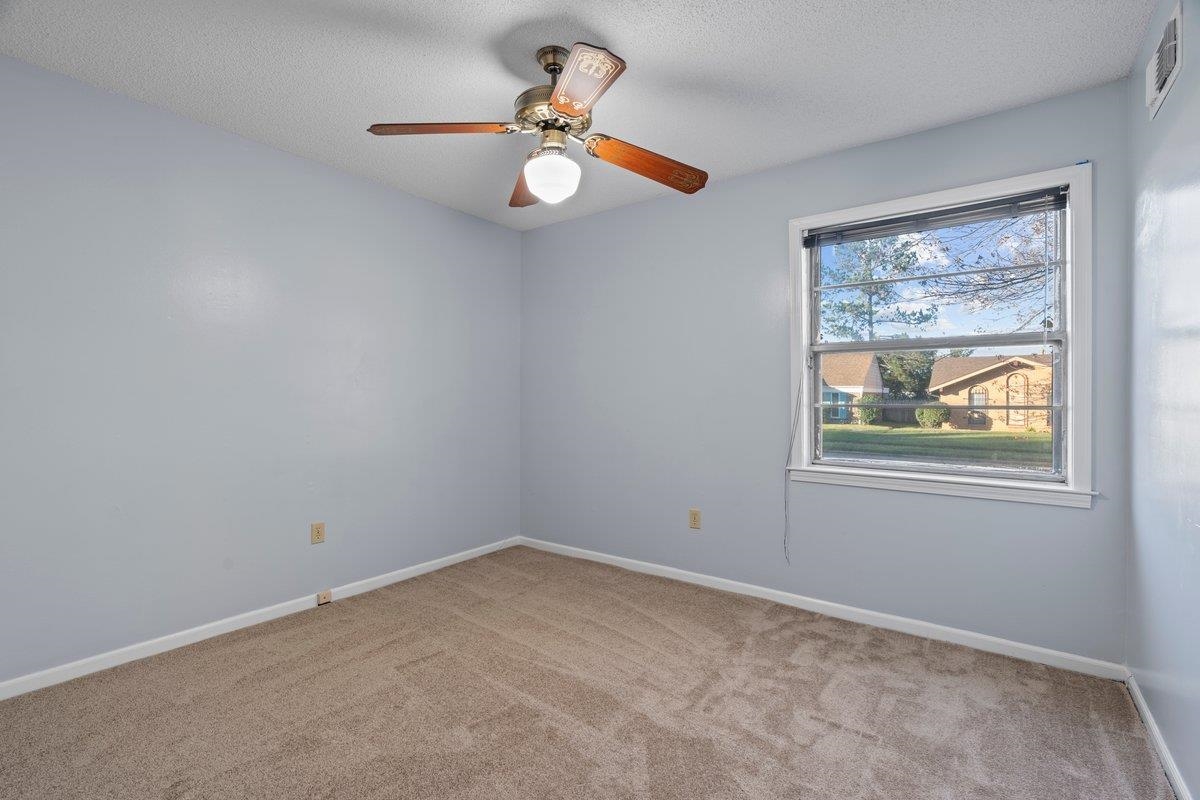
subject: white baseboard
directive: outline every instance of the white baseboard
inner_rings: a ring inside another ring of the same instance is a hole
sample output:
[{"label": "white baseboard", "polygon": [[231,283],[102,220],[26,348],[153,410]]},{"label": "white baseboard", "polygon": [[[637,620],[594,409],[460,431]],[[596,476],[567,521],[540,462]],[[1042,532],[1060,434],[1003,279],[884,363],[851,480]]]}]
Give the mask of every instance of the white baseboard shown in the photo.
[{"label": "white baseboard", "polygon": [[1159,728],[1134,676],[1131,675],[1126,682],[1127,688],[1147,730],[1165,772],[1178,800],[1192,800],[1193,798]]},{"label": "white baseboard", "polygon": [[394,583],[402,581],[464,561],[516,545],[520,542],[521,537],[514,536],[509,538],[384,574],[336,587],[332,591],[333,601],[369,591]]},{"label": "white baseboard", "polygon": [[315,595],[258,609],[110,651],[0,682],[0,701],[12,697],[190,644],[222,634],[304,610],[315,605]]},{"label": "white baseboard", "polygon": [[[518,544],[564,555],[606,563],[632,570],[765,599],[835,617],[974,648],[1115,680],[1127,680],[1129,671],[1121,665],[913,619],[868,610],[665,566],[520,536],[516,536],[377,576],[332,588],[334,600],[365,592]],[[212,622],[189,629],[0,682],[0,700],[22,694],[313,607],[315,603],[315,589],[313,594]]]},{"label": "white baseboard", "polygon": [[1029,661],[1123,682],[1129,677],[1128,669],[1123,665],[928,622],[850,606],[675,568],[521,536],[517,537],[517,543],[554,553],[606,563],[639,572],[651,574],[731,592],[756,597],[838,618],[937,640],[953,643]]},{"label": "white baseboard", "polygon": [[[188,629],[0,682],[0,701],[12,697],[236,630],[314,607],[316,603],[316,588],[313,594],[233,616]],[[519,536],[507,539],[334,588],[332,594],[334,601],[410,578],[517,544]]]}]

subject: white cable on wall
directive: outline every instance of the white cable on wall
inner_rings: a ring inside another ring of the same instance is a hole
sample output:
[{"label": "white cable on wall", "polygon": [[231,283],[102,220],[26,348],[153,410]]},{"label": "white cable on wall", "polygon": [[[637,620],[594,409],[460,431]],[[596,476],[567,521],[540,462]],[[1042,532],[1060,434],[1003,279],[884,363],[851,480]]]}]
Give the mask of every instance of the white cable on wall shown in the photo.
[{"label": "white cable on wall", "polygon": [[796,388],[795,400],[787,453],[785,457],[784,486],[784,518],[783,547],[786,563],[790,565],[790,549],[789,545],[790,523],[790,464],[801,414],[803,378]]}]

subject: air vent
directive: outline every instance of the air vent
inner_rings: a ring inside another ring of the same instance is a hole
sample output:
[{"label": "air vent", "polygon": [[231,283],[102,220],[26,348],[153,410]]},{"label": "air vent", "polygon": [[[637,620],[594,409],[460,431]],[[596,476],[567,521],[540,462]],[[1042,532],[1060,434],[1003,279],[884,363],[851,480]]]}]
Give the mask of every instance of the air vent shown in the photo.
[{"label": "air vent", "polygon": [[1146,102],[1151,120],[1156,116],[1181,67],[1181,4],[1178,4],[1167,22],[1159,44],[1146,67]]},{"label": "air vent", "polygon": [[1168,23],[1162,39],[1156,51],[1156,91],[1161,92],[1177,63],[1178,31],[1178,19],[1172,18]]}]

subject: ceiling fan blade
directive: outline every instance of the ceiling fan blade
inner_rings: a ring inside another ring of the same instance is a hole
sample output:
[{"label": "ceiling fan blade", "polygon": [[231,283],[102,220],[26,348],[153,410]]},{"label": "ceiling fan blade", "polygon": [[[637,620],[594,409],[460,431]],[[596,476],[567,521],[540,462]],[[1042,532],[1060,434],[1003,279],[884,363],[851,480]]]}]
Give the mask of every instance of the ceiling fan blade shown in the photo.
[{"label": "ceiling fan blade", "polygon": [[704,171],[653,152],[603,134],[588,136],[584,141],[585,148],[590,155],[648,178],[685,193],[692,194],[705,186],[709,175]]},{"label": "ceiling fan blade", "polygon": [[538,199],[529,189],[522,169],[518,174],[517,181],[509,202],[509,207],[526,207],[537,203]]},{"label": "ceiling fan blade", "polygon": [[601,96],[626,69],[626,62],[608,50],[579,42],[574,45],[555,86],[552,104],[554,110],[569,117],[581,117],[587,114]]},{"label": "ceiling fan blade", "polygon": [[377,135],[449,134],[492,133],[497,134],[514,132],[518,127],[512,123],[477,122],[467,123],[383,123],[371,125],[367,130],[371,133]]}]

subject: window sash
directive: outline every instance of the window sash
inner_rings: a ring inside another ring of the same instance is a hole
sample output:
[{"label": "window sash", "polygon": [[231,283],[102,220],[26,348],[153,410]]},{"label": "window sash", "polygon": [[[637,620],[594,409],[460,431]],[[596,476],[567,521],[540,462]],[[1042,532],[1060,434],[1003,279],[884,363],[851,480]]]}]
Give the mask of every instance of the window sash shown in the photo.
[{"label": "window sash", "polygon": [[[1060,214],[1050,259],[1038,263],[997,266],[838,284],[821,284],[821,246],[834,242],[858,241],[903,233],[886,221],[830,227],[826,232],[805,236],[803,246],[807,256],[809,291],[807,295],[809,328],[805,363],[808,384],[813,390],[811,463],[894,471],[899,470],[942,475],[960,473],[1004,479],[1067,483],[1066,380],[1069,354],[1067,334],[1064,327],[1067,316],[1067,281],[1061,273],[1055,281],[1056,303],[1055,328],[1048,330],[945,336],[918,336],[857,341],[823,342],[820,337],[822,291],[849,288],[1023,269],[1042,268],[1059,272],[1066,268],[1070,219],[1066,218],[1067,187],[1062,186],[1010,200],[1044,205],[1015,215],[1002,209],[1019,208],[1009,203],[993,201],[949,208],[942,211],[898,218],[902,224],[929,230],[977,221],[1017,216],[1044,210]],[[816,362],[819,354],[849,352],[898,352],[941,349],[1026,346],[1031,345],[1054,346],[1060,357],[1053,366],[1055,376],[1051,405],[976,405],[972,396],[964,407],[967,415],[994,412],[1026,414],[1043,410],[1050,417],[1051,451],[1050,471],[972,464],[907,461],[900,457],[890,459],[826,456],[822,444],[822,430],[829,420],[853,420],[853,408],[917,408],[924,403],[883,402],[826,403]],[[856,231],[854,238],[827,239],[838,231]],[[884,231],[866,235],[867,230]],[[974,214],[976,218],[957,221]]]},{"label": "window sash", "polygon": [[[1055,337],[1063,340],[1063,353],[1066,349],[1064,331],[1067,303],[1067,282],[1065,278],[1068,218],[1065,209],[1066,187],[1059,187],[1053,190],[1063,203],[1062,210],[1053,210],[1060,216],[1055,228],[1053,258],[1035,263],[1003,266],[995,265],[969,270],[952,270],[924,275],[908,275],[835,284],[822,284],[821,242],[805,247],[808,256],[810,293],[808,297],[810,326],[808,341],[811,348],[822,348],[832,352],[842,346],[859,350],[877,350],[932,349],[932,345],[911,348],[896,344],[882,348],[876,345],[887,342],[903,343],[933,341],[948,342],[938,347],[978,347],[1044,343]],[[961,276],[990,274],[1004,271],[1040,269],[1046,270],[1046,279],[1050,281],[1050,272],[1054,273],[1054,327],[1049,329],[1006,333],[968,334],[946,337],[875,338],[860,342],[848,341],[824,342],[821,335],[821,293],[829,291],[906,283],[919,283]],[[1002,213],[990,219],[1004,219]],[[806,243],[813,237],[805,236]],[[1019,342],[1011,337],[1021,337]]]},{"label": "window sash", "polygon": [[[824,415],[836,409],[846,409],[838,412],[837,420],[852,419],[854,415],[848,410],[858,408],[919,408],[928,404],[924,402],[890,401],[866,402],[854,401],[846,403],[826,401],[820,386],[822,382],[813,353],[807,360],[808,385],[815,387],[814,397],[810,398],[812,431],[812,463],[862,467],[871,469],[916,471],[943,474],[964,473],[1008,479],[1016,478],[1067,483],[1069,479],[1066,468],[1068,439],[1065,425],[1067,418],[1066,380],[1067,370],[1067,350],[1058,349],[1059,357],[1052,367],[1054,374],[1051,402],[1047,404],[994,404],[975,405],[969,395],[966,405],[951,408],[961,408],[967,413],[1009,412],[1015,408],[1023,413],[1045,412],[1050,416],[1051,450],[1051,468],[1047,473],[1031,469],[1007,468],[946,462],[912,462],[901,459],[884,459],[829,457],[822,452],[822,428],[825,423]],[[931,349],[910,346],[914,340],[906,340],[910,345],[903,350]]]}]

